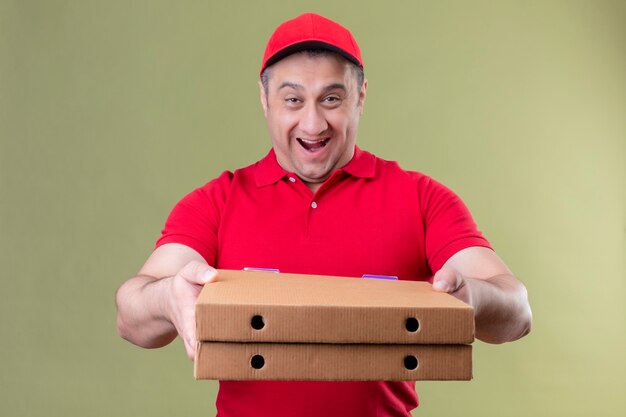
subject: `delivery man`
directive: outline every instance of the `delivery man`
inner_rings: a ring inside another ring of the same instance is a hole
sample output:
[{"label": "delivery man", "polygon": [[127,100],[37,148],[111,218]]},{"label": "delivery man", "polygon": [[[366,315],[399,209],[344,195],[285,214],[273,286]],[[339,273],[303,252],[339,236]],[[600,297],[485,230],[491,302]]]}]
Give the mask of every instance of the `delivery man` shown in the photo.
[{"label": "delivery man", "polygon": [[[202,287],[220,278],[214,268],[239,269],[246,267],[278,268],[281,272],[360,277],[364,274],[394,275],[405,280],[431,281],[436,290],[446,292],[474,306],[476,337],[488,343],[501,343],[518,339],[529,332],[532,318],[525,288],[493,250],[478,229],[465,205],[452,191],[422,173],[402,170],[395,162],[385,161],[357,147],[356,138],[367,90],[360,49],[350,32],[336,22],[309,12],[279,25],[268,42],[260,71],[260,98],[273,146],[266,156],[252,165],[223,174],[187,195],[173,208],[154,251],[137,274],[124,283],[117,292],[118,330],[120,336],[139,346],[150,348],[165,346],[179,335],[191,359],[196,345],[194,303]],[[275,416],[407,416],[419,404],[413,382],[221,381],[216,405],[221,417]]]}]

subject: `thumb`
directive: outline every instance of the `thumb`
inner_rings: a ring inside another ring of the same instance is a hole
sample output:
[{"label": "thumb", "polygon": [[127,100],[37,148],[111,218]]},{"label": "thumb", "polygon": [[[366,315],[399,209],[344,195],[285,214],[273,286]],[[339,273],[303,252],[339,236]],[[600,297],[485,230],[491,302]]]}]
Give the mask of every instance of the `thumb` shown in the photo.
[{"label": "thumb", "polygon": [[217,270],[205,263],[197,261],[192,261],[186,265],[180,270],[178,275],[188,282],[194,284],[199,285],[203,285],[217,280]]},{"label": "thumb", "polygon": [[461,283],[461,280],[457,273],[453,269],[449,268],[442,268],[435,273],[433,280],[433,289],[442,292],[451,293],[457,290]]}]

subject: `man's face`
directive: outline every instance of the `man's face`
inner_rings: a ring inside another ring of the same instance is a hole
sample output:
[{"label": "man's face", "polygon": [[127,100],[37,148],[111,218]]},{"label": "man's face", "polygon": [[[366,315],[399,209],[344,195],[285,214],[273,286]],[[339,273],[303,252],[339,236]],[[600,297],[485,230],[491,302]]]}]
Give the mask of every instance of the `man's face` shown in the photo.
[{"label": "man's face", "polygon": [[306,53],[297,53],[283,59],[272,66],[270,70],[267,94],[260,82],[261,99],[273,146],[278,161],[282,168],[297,175],[314,191],[330,176],[333,171],[346,165],[353,157],[359,121],[362,114],[367,81],[359,91],[355,72],[350,63],[335,54],[311,56]]}]

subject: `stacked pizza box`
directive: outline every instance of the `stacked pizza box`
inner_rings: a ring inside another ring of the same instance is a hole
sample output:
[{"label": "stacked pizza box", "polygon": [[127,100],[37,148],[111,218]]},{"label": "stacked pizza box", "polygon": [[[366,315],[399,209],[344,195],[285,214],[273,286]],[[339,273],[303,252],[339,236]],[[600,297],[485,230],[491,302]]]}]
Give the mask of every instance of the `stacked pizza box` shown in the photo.
[{"label": "stacked pizza box", "polygon": [[347,381],[384,380],[469,380],[472,376],[472,344],[474,337],[473,309],[450,295],[434,291],[429,283],[408,281],[291,274],[260,271],[219,270],[219,280],[204,287],[196,303],[197,347],[195,361],[195,379],[244,380],[342,380]]}]

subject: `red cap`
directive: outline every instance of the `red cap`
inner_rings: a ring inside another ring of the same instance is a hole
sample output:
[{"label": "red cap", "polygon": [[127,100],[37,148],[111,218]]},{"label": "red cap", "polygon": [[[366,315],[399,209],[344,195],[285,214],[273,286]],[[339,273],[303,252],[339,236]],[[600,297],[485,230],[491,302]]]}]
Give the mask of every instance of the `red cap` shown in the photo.
[{"label": "red cap", "polygon": [[317,14],[305,13],[278,26],[268,41],[264,55],[260,73],[267,67],[293,53],[307,49],[326,49],[339,54],[363,69],[363,64],[359,47],[356,41],[348,29],[333,21]]}]

